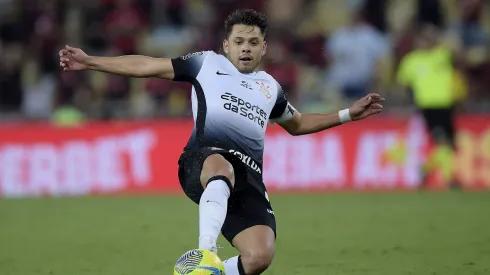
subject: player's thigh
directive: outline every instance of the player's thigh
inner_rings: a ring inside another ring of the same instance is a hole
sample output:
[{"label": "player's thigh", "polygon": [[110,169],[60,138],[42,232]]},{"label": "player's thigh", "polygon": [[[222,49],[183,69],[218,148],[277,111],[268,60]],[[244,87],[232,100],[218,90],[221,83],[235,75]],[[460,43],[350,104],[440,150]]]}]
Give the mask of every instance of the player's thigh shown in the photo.
[{"label": "player's thigh", "polygon": [[424,110],[424,116],[429,132],[436,143],[443,141],[441,140],[446,140],[452,143],[454,136],[452,109],[449,108],[445,109],[434,109]]},{"label": "player's thigh", "polygon": [[433,109],[423,109],[422,112],[423,117],[428,131],[431,136],[438,124],[437,113],[437,111]]},{"label": "player's thigh", "polygon": [[447,140],[451,145],[451,146],[455,147],[455,138],[454,117],[454,112],[453,108],[450,108],[443,110],[441,121],[443,131]]},{"label": "player's thigh", "polygon": [[206,157],[203,163],[200,175],[200,182],[204,189],[207,185],[210,179],[217,177],[222,177],[227,178],[232,187],[235,183],[235,177],[234,168],[232,164],[225,157],[223,151],[218,151],[214,153],[210,152]]},{"label": "player's thigh", "polygon": [[[178,164],[179,164],[178,173],[179,181],[184,192],[188,197],[196,203],[199,203],[200,198],[209,179],[214,176],[219,175],[220,169],[224,170],[221,176],[226,176],[226,173],[234,175],[236,170],[240,171],[240,168],[236,169],[237,165],[241,165],[240,160],[235,160],[233,155],[222,149],[204,148],[200,148],[200,149],[184,152],[179,159]],[[218,164],[218,162],[222,162],[222,158],[233,164],[235,168],[230,167],[226,164]],[[209,168],[203,168],[206,164]],[[209,173],[206,175],[202,175],[205,173]],[[206,184],[202,184],[203,181]]]},{"label": "player's thigh", "polygon": [[275,234],[271,227],[264,225],[256,225],[242,231],[233,239],[232,243],[240,253],[243,266],[246,271],[255,274],[259,274],[267,269],[271,264],[275,254]]}]

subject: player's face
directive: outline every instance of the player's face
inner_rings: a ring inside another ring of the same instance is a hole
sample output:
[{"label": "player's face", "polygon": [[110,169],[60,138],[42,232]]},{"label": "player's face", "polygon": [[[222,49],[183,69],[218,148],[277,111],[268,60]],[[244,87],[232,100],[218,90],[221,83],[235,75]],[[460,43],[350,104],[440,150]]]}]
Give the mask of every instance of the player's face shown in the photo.
[{"label": "player's face", "polygon": [[266,53],[266,43],[259,27],[255,26],[250,26],[238,24],[233,26],[232,31],[227,39],[223,43],[223,48],[228,58],[241,73],[250,73],[255,71],[259,64],[263,55]]},{"label": "player's face", "polygon": [[425,26],[418,34],[416,41],[417,46],[422,49],[429,49],[437,44],[438,35],[437,30],[433,27],[429,26]]}]

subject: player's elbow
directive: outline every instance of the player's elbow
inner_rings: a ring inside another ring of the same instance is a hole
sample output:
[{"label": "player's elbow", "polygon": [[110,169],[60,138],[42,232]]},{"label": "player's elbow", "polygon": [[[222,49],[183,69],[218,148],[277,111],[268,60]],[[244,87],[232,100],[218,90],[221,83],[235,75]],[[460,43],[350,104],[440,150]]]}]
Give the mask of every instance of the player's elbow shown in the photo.
[{"label": "player's elbow", "polygon": [[280,123],[280,124],[284,130],[285,129],[290,135],[294,136],[298,136],[304,134],[302,128],[302,116],[298,114],[298,115],[287,121]]},{"label": "player's elbow", "polygon": [[300,128],[294,128],[296,129],[292,129],[287,131],[290,135],[295,136],[299,136],[303,135],[299,129]]},{"label": "player's elbow", "polygon": [[301,135],[299,128],[294,125],[282,125],[283,129],[291,135],[293,136],[297,136]]},{"label": "player's elbow", "polygon": [[289,125],[288,133],[292,135],[293,136],[300,136],[306,134],[306,133],[303,128],[301,122],[301,120],[298,120],[298,121]]}]

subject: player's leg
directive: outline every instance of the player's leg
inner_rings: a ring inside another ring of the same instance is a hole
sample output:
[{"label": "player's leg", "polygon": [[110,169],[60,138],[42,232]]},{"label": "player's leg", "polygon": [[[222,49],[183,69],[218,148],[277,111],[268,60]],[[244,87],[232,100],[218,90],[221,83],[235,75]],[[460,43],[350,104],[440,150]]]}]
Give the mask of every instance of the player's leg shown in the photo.
[{"label": "player's leg", "polygon": [[[236,186],[237,191],[231,196],[230,203],[229,212],[222,230],[224,236],[239,252],[239,256],[224,261],[226,274],[231,275],[254,274],[261,274],[271,263],[275,253],[276,223],[274,212],[267,196],[265,192],[250,188],[250,183],[242,180],[241,174],[237,173]],[[244,189],[241,188],[243,184],[247,184]]]},{"label": "player's leg", "polygon": [[226,275],[251,275],[260,274],[268,268],[272,262],[275,252],[275,233],[269,226],[261,225],[256,225],[241,232],[233,239],[232,243],[238,250],[241,256],[237,256],[224,261]]},{"label": "player's leg", "polygon": [[442,173],[446,182],[448,183],[450,188],[459,188],[460,186],[456,173],[455,161],[457,150],[455,137],[454,118],[454,108],[448,108],[441,111],[441,128],[445,138],[440,146],[440,150],[444,153],[440,156],[443,158],[441,165]]},{"label": "player's leg", "polygon": [[424,166],[424,170],[427,176],[436,171],[440,172],[446,183],[450,184],[451,187],[455,187],[454,176],[454,130],[452,127],[452,109],[431,109],[427,119],[428,128],[435,145],[431,148]]},{"label": "player's leg", "polygon": [[455,131],[454,114],[454,107],[450,107],[445,110],[444,115],[444,119],[442,123],[444,125],[442,126],[447,138],[447,141],[452,148],[456,149]]},{"label": "player's leg", "polygon": [[[435,134],[438,126],[436,112],[437,114],[437,110],[431,109],[422,109],[422,113],[426,126],[428,133],[432,140],[435,140]],[[422,176],[421,177],[421,181],[420,188],[426,188],[428,183],[428,179],[433,170],[432,163],[434,148],[430,148],[425,160],[423,161],[421,169]]]},{"label": "player's leg", "polygon": [[228,201],[235,181],[234,170],[232,165],[221,154],[210,154],[204,161],[200,176],[200,181],[204,190],[199,202],[199,248],[210,250],[216,253],[217,251],[216,243],[227,215]]}]

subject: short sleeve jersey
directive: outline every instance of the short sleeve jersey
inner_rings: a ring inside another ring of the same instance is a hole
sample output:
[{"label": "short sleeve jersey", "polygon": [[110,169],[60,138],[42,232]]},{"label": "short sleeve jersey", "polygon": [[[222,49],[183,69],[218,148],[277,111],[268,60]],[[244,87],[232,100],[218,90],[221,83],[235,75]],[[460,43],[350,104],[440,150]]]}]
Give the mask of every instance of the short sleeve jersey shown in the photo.
[{"label": "short sleeve jersey", "polygon": [[455,98],[454,85],[454,72],[452,62],[452,55],[451,50],[447,47],[442,46],[429,50],[416,50],[408,54],[401,60],[397,75],[397,81],[401,84],[409,87],[413,90],[415,103],[421,108],[450,108],[454,103]]},{"label": "short sleeve jersey", "polygon": [[239,155],[244,163],[257,172],[262,174],[262,168],[265,134],[269,120],[278,122],[287,119],[293,115],[295,110],[288,102],[285,94],[275,79],[268,74],[262,71],[246,74],[239,72],[233,64],[224,56],[211,51],[202,51],[172,59],[175,75],[174,81],[185,81],[193,84],[192,93],[192,106],[194,122],[194,129],[185,149],[191,149],[201,147],[218,147]]}]

